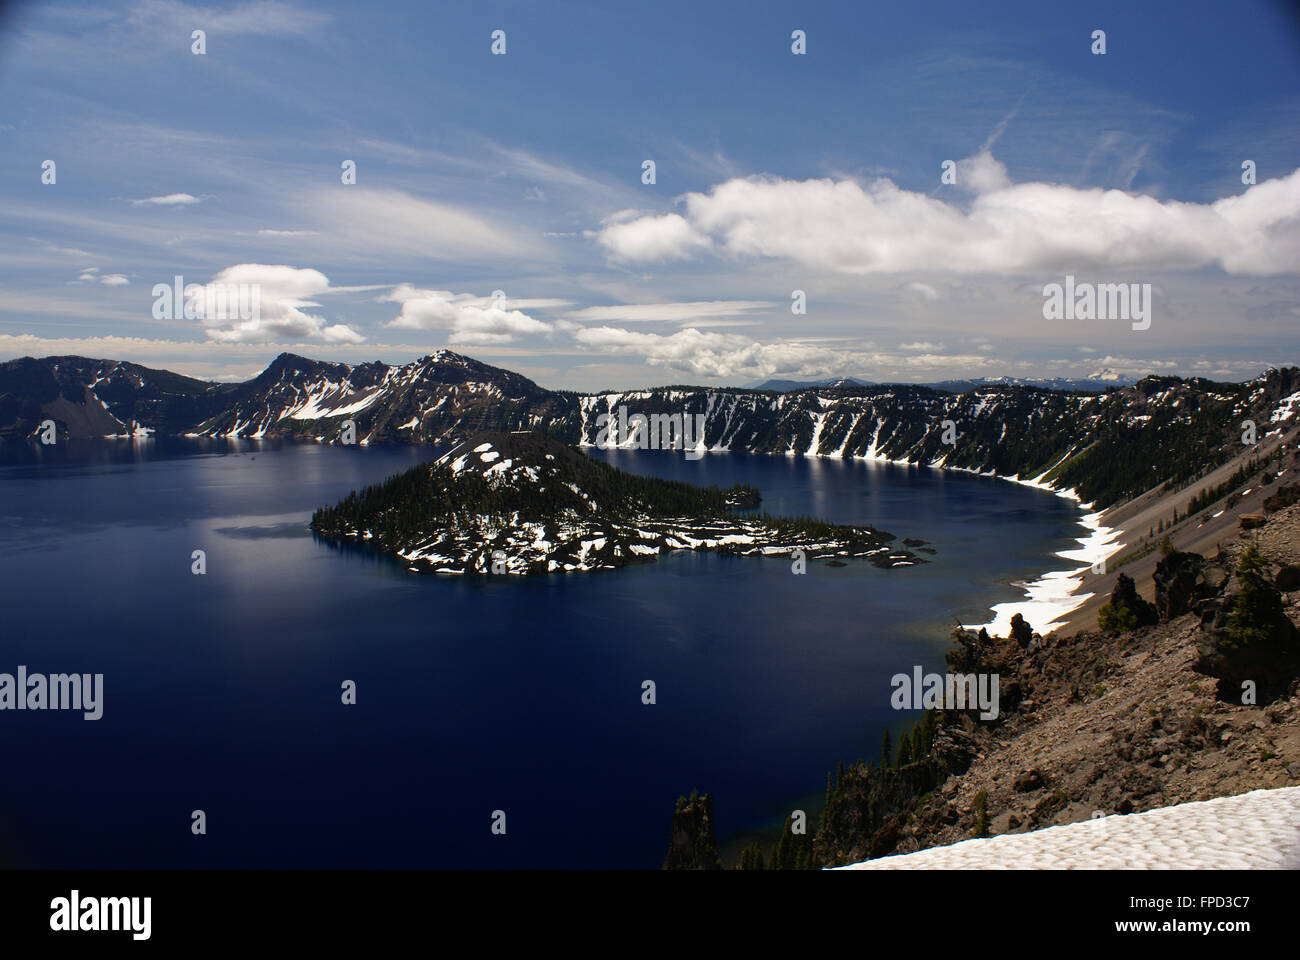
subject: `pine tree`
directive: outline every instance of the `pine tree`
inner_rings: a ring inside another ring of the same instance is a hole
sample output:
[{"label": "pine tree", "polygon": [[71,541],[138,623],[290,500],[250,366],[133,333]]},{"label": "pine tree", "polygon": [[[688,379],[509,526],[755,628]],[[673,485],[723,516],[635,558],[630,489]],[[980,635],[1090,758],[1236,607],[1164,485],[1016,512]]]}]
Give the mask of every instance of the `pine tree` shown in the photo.
[{"label": "pine tree", "polygon": [[890,730],[886,729],[882,735],[881,758],[881,765],[882,769],[887,768],[890,764],[892,755]]},{"label": "pine tree", "polygon": [[740,870],[764,870],[764,859],[761,846],[759,842],[755,840],[742,851],[740,861]]},{"label": "pine tree", "polygon": [[1228,636],[1232,645],[1237,647],[1265,645],[1275,640],[1279,623],[1285,620],[1281,595],[1269,574],[1268,564],[1252,544],[1241,556],[1237,570],[1240,589],[1228,621]]},{"label": "pine tree", "polygon": [[987,789],[981,789],[975,799],[975,813],[976,817],[974,829],[972,834],[973,838],[985,838],[989,836],[990,820],[987,809]]},{"label": "pine tree", "polygon": [[911,762],[910,737],[905,735],[900,738],[897,758],[895,764],[896,767],[901,768]]}]

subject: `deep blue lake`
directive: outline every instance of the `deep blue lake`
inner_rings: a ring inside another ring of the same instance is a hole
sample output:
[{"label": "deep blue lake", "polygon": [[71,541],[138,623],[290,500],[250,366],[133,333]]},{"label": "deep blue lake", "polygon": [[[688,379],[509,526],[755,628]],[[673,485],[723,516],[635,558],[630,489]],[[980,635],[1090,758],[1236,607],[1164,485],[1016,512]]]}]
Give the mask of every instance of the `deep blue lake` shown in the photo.
[{"label": "deep blue lake", "polygon": [[[908,727],[917,717],[889,709],[889,676],[917,665],[940,669],[954,619],[981,623],[989,605],[1022,597],[1011,583],[1063,565],[1050,554],[1073,544],[1077,508],[1050,494],[1002,481],[916,468],[764,456],[712,455],[695,462],[661,451],[595,453],[627,470],[709,484],[753,483],[771,513],[808,514],[930,540],[938,551],[927,566],[882,570],[860,562],[793,575],[789,560],[683,553],[621,571],[488,580],[416,576],[396,561],[315,541],[306,525],[312,509],[433,456],[431,447],[338,447],[274,443],[166,440],[0,447],[0,576],[4,599],[0,671],[104,673],[103,718],[87,722],[79,712],[0,710],[0,864],[46,867],[659,867],[665,854],[675,798],[694,789],[714,792],[719,841],[779,825],[792,809],[814,804],[838,761],[877,757],[882,729]],[[206,811],[207,836],[192,835],[190,814]],[[492,811],[506,811],[507,835],[490,833]],[[206,575],[190,573],[195,549],[206,551]],[[657,684],[657,704],[640,702],[645,679]],[[340,703],[345,680],[356,682],[357,704]]]}]

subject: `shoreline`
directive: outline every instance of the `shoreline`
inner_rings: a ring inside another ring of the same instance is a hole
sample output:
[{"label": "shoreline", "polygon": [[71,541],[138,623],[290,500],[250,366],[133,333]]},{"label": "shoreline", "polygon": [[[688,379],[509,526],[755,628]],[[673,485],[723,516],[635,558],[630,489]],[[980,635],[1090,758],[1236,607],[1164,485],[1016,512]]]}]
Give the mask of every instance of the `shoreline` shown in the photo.
[{"label": "shoreline", "polygon": [[[1124,526],[1108,526],[1102,522],[1103,517],[1124,503],[1105,510],[1086,513],[1075,520],[1088,534],[1074,539],[1079,546],[1058,551],[1051,555],[1083,565],[1070,568],[1048,570],[1034,579],[1019,584],[1025,595],[1024,599],[997,603],[988,606],[993,619],[977,624],[962,624],[962,628],[977,631],[983,628],[992,636],[1009,636],[1011,619],[1018,612],[1041,637],[1072,627],[1071,616],[1096,595],[1092,592],[1078,593],[1087,575],[1094,572],[1105,573],[1104,562],[1124,549],[1129,543],[1118,538],[1129,536]],[[996,479],[1035,488],[1073,502],[1082,510],[1091,511],[1093,504],[1083,504],[1075,489],[1057,489],[1042,479],[1075,451],[1071,451],[1036,477],[1028,479],[969,468],[944,465],[942,459],[926,464],[888,458],[877,455],[854,455],[850,459],[955,472]],[[1093,571],[1100,564],[1102,569]]]},{"label": "shoreline", "polygon": [[[1125,527],[1104,525],[1102,518],[1125,504],[1118,504],[1105,510],[1086,513],[1075,521],[1087,531],[1087,536],[1074,538],[1079,547],[1057,551],[1052,556],[1082,564],[1071,568],[1048,570],[1032,580],[1023,582],[1024,599],[989,605],[993,618],[979,624],[962,624],[963,629],[977,630],[984,628],[993,636],[1009,636],[1011,618],[1018,613],[1042,636],[1072,627],[1071,616],[1096,595],[1092,592],[1078,593],[1087,575],[1094,572],[1105,573],[1105,568],[1094,571],[1095,567],[1123,550],[1129,543],[1118,539],[1129,535]],[[786,456],[803,456],[831,460],[851,460],[960,473],[997,479],[1035,488],[1073,502],[1083,511],[1091,510],[1093,505],[1083,503],[1074,489],[1061,490],[1043,481],[1044,477],[1074,453],[1073,449],[1033,479],[1029,479],[943,464],[943,458],[926,464],[894,459],[876,454],[874,444],[866,453],[846,457],[784,450]],[[734,453],[728,449],[704,449],[704,453]],[[580,442],[577,446],[601,449],[599,445]]]}]

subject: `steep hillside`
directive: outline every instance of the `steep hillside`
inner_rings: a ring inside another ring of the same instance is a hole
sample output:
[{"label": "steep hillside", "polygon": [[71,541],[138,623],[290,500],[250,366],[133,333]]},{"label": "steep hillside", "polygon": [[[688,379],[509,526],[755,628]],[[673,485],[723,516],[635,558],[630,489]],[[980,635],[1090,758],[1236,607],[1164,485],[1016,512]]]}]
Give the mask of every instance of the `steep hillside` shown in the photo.
[{"label": "steep hillside", "polygon": [[[1182,486],[1241,451],[1242,420],[1255,420],[1259,437],[1300,415],[1300,370],[1290,367],[1241,384],[1150,377],[1133,386],[1098,394],[1065,393],[1025,387],[987,387],[963,394],[949,394],[922,387],[823,388],[777,395],[738,390],[706,390],[685,387],[581,397],[581,443],[596,445],[604,414],[617,426],[620,407],[627,415],[702,414],[707,449],[905,462],[1032,479],[1075,492],[1085,501],[1104,508],[1160,485]],[[631,445],[636,439],[615,429],[609,443]]]},{"label": "steep hillside", "polygon": [[24,358],[0,363],[0,438],[32,436],[46,419],[55,420],[62,436],[91,437],[146,435],[152,433],[174,434],[186,431],[203,418],[224,409],[227,404],[221,386],[127,362],[68,356],[38,359]]}]

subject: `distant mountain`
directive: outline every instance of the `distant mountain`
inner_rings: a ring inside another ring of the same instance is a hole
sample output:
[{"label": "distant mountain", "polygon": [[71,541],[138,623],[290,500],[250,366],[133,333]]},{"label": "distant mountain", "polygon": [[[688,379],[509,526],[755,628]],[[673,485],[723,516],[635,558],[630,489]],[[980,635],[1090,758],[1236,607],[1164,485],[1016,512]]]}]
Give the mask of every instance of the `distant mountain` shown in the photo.
[{"label": "distant mountain", "polygon": [[1138,382],[1136,378],[1108,370],[1096,371],[1087,378],[1050,378],[1032,379],[1009,377],[990,377],[942,381],[925,384],[935,389],[956,393],[961,393],[989,386],[1027,386],[1042,389],[1072,392],[1104,392],[1109,389],[1130,386]]},{"label": "distant mountain", "polygon": [[844,377],[813,381],[799,381],[779,379],[771,379],[746,385],[746,389],[768,390],[772,391],[785,392],[814,388],[862,387],[873,386],[874,383],[849,377]]},{"label": "distant mountain", "polygon": [[[924,386],[949,392],[965,392],[987,386],[1029,386],[1046,389],[1080,392],[1101,392],[1114,387],[1132,386],[1138,379],[1103,368],[1084,378],[1045,378],[987,377],[927,382],[907,385]],[[851,376],[817,381],[800,381],[781,379],[771,379],[746,385],[745,389],[768,390],[780,392],[792,392],[809,389],[880,386],[878,382],[860,380]]]},{"label": "distant mountain", "polygon": [[744,485],[726,491],[630,474],[593,459],[542,433],[479,433],[437,459],[315,512],[311,528],[328,541],[354,540],[401,558],[414,573],[523,575],[561,571],[609,569],[657,559],[659,554],[678,549],[715,550],[732,554],[789,556],[800,548],[806,560],[863,558],[882,568],[926,562],[905,550],[887,546],[895,537],[867,527],[836,526],[815,521],[739,515],[730,511],[733,504],[755,500],[758,492]]},{"label": "distant mountain", "polygon": [[[1186,485],[1242,452],[1242,420],[1253,420],[1260,440],[1294,428],[1300,415],[1300,368],[1275,369],[1242,384],[1154,376],[1098,394],[1094,380],[1088,389],[1064,390],[1007,381],[986,381],[957,393],[918,385],[828,386],[781,393],[733,388],[674,387],[584,395],[546,389],[519,375],[443,349],[406,365],[330,363],[283,353],[254,379],[238,384],[210,383],[130,363],[74,357],[26,358],[0,363],[0,438],[34,438],[45,420],[57,423],[59,438],[145,436],[151,433],[250,438],[289,437],[339,443],[350,420],[358,443],[407,442],[451,444],[484,431],[537,430],[570,445],[597,445],[603,429],[641,415],[661,424],[674,417],[701,417],[704,450],[866,459],[936,465],[1041,481],[1104,507],[1140,494],[1154,486]],[[636,446],[639,438],[630,427],[606,437],[615,446]]]},{"label": "distant mountain", "polygon": [[575,395],[543,389],[528,378],[445,350],[398,367],[376,362],[357,365],[314,360],[283,352],[254,379],[238,384],[209,383],[134,364],[72,357],[25,358],[0,364],[0,436],[33,435],[42,420],[54,419],[63,435],[74,437],[126,436],[153,433],[259,438],[286,437],[331,441],[337,439],[343,421],[355,422],[357,442],[450,442],[483,429],[540,429],[576,439],[573,421]]}]

